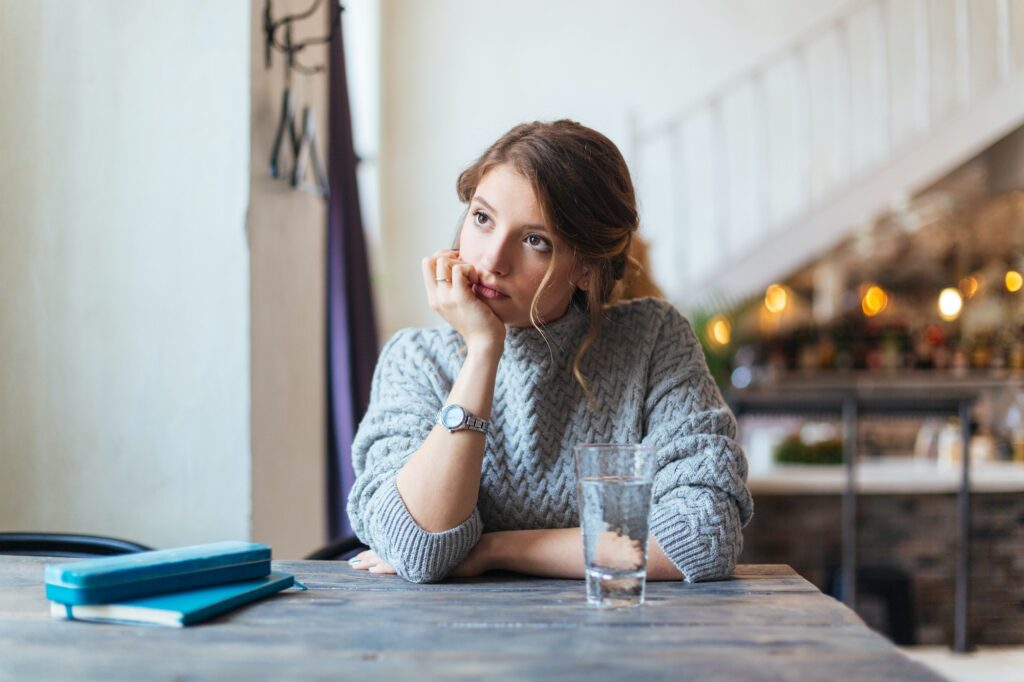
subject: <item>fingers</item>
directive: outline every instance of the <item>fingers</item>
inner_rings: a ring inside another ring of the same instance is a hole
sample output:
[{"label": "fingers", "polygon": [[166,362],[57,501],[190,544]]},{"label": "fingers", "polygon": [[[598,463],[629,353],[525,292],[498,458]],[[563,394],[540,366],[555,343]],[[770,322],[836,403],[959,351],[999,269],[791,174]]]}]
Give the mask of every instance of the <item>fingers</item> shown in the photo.
[{"label": "fingers", "polygon": [[454,265],[461,263],[459,256],[459,252],[447,249],[441,249],[435,255],[435,281],[439,284],[446,282],[451,283],[451,271]]},{"label": "fingers", "polygon": [[427,295],[429,306],[440,313],[438,295],[439,290],[450,288],[452,281],[452,268],[456,265],[462,263],[459,259],[459,252],[448,249],[442,249],[421,260],[421,270]]},{"label": "fingers", "polygon": [[450,281],[450,275],[451,265],[448,258],[442,256],[437,258],[435,264],[435,280],[439,285]]},{"label": "fingers", "polygon": [[372,566],[378,563],[381,561],[378,555],[372,550],[366,550],[357,554],[348,560],[350,566],[358,570],[367,570]]},{"label": "fingers", "polygon": [[456,260],[459,253],[446,249],[440,249],[430,256],[424,257],[421,261],[421,271],[428,300],[430,307],[437,310],[436,292],[439,287],[449,280],[448,269],[453,256]]},{"label": "fingers", "polygon": [[423,258],[421,262],[421,271],[429,304],[431,308],[435,308],[435,302],[434,293],[436,286],[434,279],[434,258],[429,256]]},{"label": "fingers", "polygon": [[389,563],[385,562],[372,550],[366,550],[351,558],[348,562],[353,569],[360,570],[365,570],[371,573],[378,574],[397,574],[396,570]]},{"label": "fingers", "polygon": [[461,262],[459,259],[459,252],[446,249],[440,249],[430,256],[424,257],[421,261],[421,268],[425,283],[430,286],[445,281],[450,281],[450,270],[453,265]]},{"label": "fingers", "polygon": [[473,282],[473,277],[475,273],[473,266],[468,264],[459,263],[452,266],[451,270],[452,274],[451,282],[453,291],[457,294],[460,299],[465,300],[469,298],[472,294],[470,287]]}]

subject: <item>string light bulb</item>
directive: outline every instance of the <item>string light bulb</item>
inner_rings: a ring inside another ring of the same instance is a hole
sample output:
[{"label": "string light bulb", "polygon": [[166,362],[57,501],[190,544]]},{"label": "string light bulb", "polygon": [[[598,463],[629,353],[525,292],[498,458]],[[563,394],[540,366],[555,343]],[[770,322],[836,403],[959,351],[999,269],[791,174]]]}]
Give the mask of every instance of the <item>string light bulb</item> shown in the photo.
[{"label": "string light bulb", "polygon": [[885,310],[888,304],[888,294],[880,286],[872,284],[866,290],[861,301],[861,306],[864,313],[867,317],[873,317]]},{"label": "string light bulb", "polygon": [[958,317],[962,309],[963,301],[961,294],[956,288],[947,288],[942,290],[938,298],[938,311],[941,318],[946,321],[953,321]]},{"label": "string light bulb", "polygon": [[959,287],[960,291],[965,298],[970,299],[977,293],[979,285],[977,277],[972,276],[962,277],[959,283]]},{"label": "string light bulb", "polygon": [[731,339],[731,325],[725,316],[718,315],[710,319],[707,326],[707,335],[712,344],[722,347],[727,346]]},{"label": "string light bulb", "polygon": [[788,293],[785,287],[779,284],[772,284],[767,287],[764,300],[765,307],[772,313],[780,313],[786,308],[788,300]]},{"label": "string light bulb", "polygon": [[1021,290],[1022,286],[1024,286],[1024,276],[1019,272],[1014,270],[1010,270],[1006,272],[1004,280],[1006,288],[1010,293],[1015,293]]}]

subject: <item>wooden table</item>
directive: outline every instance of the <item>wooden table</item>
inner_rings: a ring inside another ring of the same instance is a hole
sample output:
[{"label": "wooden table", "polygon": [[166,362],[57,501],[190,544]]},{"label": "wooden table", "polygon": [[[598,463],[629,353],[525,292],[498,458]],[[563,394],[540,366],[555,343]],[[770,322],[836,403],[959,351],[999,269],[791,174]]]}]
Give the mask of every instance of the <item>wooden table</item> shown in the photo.
[{"label": "wooden table", "polygon": [[840,680],[937,680],[942,679],[905,657],[883,637],[869,630],[855,614],[783,565],[742,565],[731,580],[698,584],[648,583],[648,604],[638,609],[603,611],[586,606],[583,581],[533,579],[504,573],[428,585],[413,585],[395,576],[378,576],[356,571],[339,562],[275,562],[276,569],[292,572],[311,589],[305,593],[291,590],[204,624],[184,629],[76,623],[51,619],[43,588],[43,565],[52,559],[0,556],[0,679],[72,678],[117,679],[218,679],[339,678],[382,680],[397,678],[619,679]]}]

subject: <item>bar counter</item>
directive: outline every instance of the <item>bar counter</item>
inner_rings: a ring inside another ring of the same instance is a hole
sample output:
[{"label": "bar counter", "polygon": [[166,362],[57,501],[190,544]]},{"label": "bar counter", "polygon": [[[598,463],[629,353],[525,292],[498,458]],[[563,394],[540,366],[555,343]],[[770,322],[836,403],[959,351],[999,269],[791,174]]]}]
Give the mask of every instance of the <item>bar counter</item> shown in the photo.
[{"label": "bar counter", "polygon": [[[911,457],[887,457],[876,459],[862,459],[855,469],[856,493],[861,494],[935,494],[956,493],[960,487],[962,474],[959,464],[952,466],[938,464],[933,461],[916,460]],[[784,464],[757,471],[752,470],[749,477],[749,488],[754,495],[821,494],[842,494],[846,486],[847,473],[843,465],[806,465]],[[969,481],[971,493],[1003,493],[1024,492],[1024,464],[1011,462],[985,462],[971,465]]]}]

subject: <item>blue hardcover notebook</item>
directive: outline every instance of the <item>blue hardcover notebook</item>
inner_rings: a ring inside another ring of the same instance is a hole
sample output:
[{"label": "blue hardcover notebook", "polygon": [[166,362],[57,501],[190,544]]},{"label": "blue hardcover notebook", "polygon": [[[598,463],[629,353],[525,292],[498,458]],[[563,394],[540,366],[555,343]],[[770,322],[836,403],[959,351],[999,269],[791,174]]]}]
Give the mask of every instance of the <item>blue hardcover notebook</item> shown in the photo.
[{"label": "blue hardcover notebook", "polygon": [[274,572],[260,579],[219,585],[108,604],[94,604],[74,605],[51,602],[51,614],[57,618],[109,623],[155,625],[182,627],[197,623],[290,587],[294,585],[294,575],[281,572]]},{"label": "blue hardcover notebook", "polygon": [[267,545],[247,542],[229,541],[162,550],[121,555],[60,564],[48,564],[45,569],[46,595],[48,599],[67,604],[102,604],[162,593],[192,589],[222,583],[260,578],[270,574],[271,549]]}]

